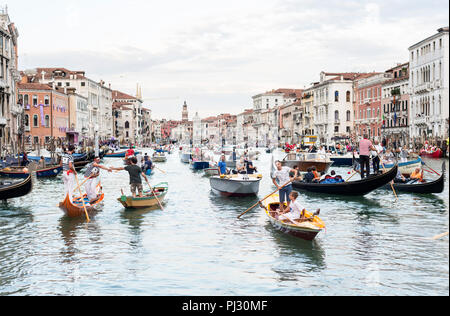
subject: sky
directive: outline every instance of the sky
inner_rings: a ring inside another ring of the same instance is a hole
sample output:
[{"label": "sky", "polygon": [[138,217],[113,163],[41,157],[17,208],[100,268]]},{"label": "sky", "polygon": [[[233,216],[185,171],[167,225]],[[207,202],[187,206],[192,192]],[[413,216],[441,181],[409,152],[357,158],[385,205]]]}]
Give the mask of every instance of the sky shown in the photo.
[{"label": "sky", "polygon": [[62,67],[72,70],[84,70],[90,79],[112,83],[112,88],[135,96],[138,82],[142,87],[144,105],[152,110],[152,117],[180,120],[183,102],[187,102],[191,117],[197,112],[203,117],[226,113],[237,114],[253,106],[252,96],[277,88],[306,88],[319,79],[320,72],[361,72],[384,71],[398,64],[409,61],[408,47],[436,33],[438,28],[449,25],[449,5],[447,1],[389,0],[370,1],[362,0],[226,0],[168,0],[164,1],[144,0],[85,0],[69,1],[47,0],[0,0],[0,5],[7,4],[10,17],[19,31],[19,68],[23,70],[41,67]]}]

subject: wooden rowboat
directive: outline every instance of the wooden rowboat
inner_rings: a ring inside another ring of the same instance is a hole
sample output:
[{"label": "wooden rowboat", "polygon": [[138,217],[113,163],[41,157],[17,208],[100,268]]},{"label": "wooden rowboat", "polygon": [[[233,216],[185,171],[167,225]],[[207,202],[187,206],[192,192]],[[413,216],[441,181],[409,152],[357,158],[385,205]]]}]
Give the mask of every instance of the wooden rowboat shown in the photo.
[{"label": "wooden rowboat", "polygon": [[87,212],[90,214],[97,212],[99,204],[104,200],[104,194],[101,189],[100,184],[98,187],[98,198],[95,203],[91,204],[87,197],[86,193],[83,197],[83,200],[79,197],[73,199],[73,202],[71,202],[68,194],[64,201],[59,204],[59,206],[64,212],[67,216],[72,218],[85,216],[85,210],[83,206],[83,202],[85,204]]},{"label": "wooden rowboat", "polygon": [[317,216],[313,216],[313,214],[309,212],[305,213],[306,218],[311,220],[310,221],[300,222],[296,222],[296,224],[288,220],[284,221],[280,220],[277,211],[280,207],[280,203],[279,194],[275,194],[271,196],[264,202],[263,207],[269,220],[274,227],[284,233],[300,238],[310,241],[314,240],[319,233],[326,228],[325,223]]},{"label": "wooden rowboat", "polygon": [[0,181],[0,200],[5,201],[9,199],[16,198],[24,196],[28,194],[32,191],[32,177],[30,173],[25,180],[21,181]]},{"label": "wooden rowboat", "polygon": [[118,200],[125,208],[130,209],[150,208],[154,207],[159,206],[158,200],[162,203],[164,199],[168,192],[169,187],[167,183],[161,183],[156,186],[153,189],[156,194],[157,200],[154,194],[150,191],[145,191],[143,198],[128,196],[128,197],[124,195],[120,198]]}]

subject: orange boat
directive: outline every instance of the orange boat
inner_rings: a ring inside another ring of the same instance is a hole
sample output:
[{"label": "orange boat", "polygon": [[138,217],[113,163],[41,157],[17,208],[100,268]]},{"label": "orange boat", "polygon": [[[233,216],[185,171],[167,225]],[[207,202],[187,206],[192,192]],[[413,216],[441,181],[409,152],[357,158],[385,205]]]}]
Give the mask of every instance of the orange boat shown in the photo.
[{"label": "orange boat", "polygon": [[85,210],[83,205],[83,201],[86,207],[87,212],[90,214],[98,211],[98,206],[104,199],[104,192],[103,194],[100,184],[98,187],[98,199],[92,205],[87,198],[87,194],[83,195],[83,200],[79,197],[74,198],[72,203],[67,195],[64,201],[59,204],[59,206],[64,212],[68,217],[80,217],[85,216]]}]

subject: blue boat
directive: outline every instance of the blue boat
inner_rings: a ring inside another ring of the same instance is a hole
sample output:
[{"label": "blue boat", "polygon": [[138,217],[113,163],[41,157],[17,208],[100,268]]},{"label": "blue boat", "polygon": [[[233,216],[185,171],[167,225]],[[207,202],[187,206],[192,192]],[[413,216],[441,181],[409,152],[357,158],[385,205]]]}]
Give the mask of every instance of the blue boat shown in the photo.
[{"label": "blue boat", "polygon": [[193,162],[195,161],[191,161],[191,168],[194,170],[201,170],[208,169],[210,166],[209,162],[199,161]]},{"label": "blue boat", "polygon": [[[0,171],[0,176],[11,178],[19,178],[23,179],[27,178],[29,174],[22,171],[24,167],[8,167]],[[53,178],[57,176],[61,173],[63,169],[62,166],[55,166],[51,167],[42,169],[36,171],[36,174],[37,178]]]}]

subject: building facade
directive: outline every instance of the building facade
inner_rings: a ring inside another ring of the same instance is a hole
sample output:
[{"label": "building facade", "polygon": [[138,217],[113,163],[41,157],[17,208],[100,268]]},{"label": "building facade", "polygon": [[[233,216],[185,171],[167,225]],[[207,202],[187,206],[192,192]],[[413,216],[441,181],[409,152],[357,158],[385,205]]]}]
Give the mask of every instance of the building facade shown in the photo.
[{"label": "building facade", "polygon": [[411,98],[410,117],[411,121],[410,134],[416,143],[422,144],[426,141],[435,142],[442,141],[448,137],[449,111],[449,99],[448,95],[449,87],[449,27],[443,27],[438,30],[437,33],[415,44],[409,48],[410,58],[410,88]]}]

